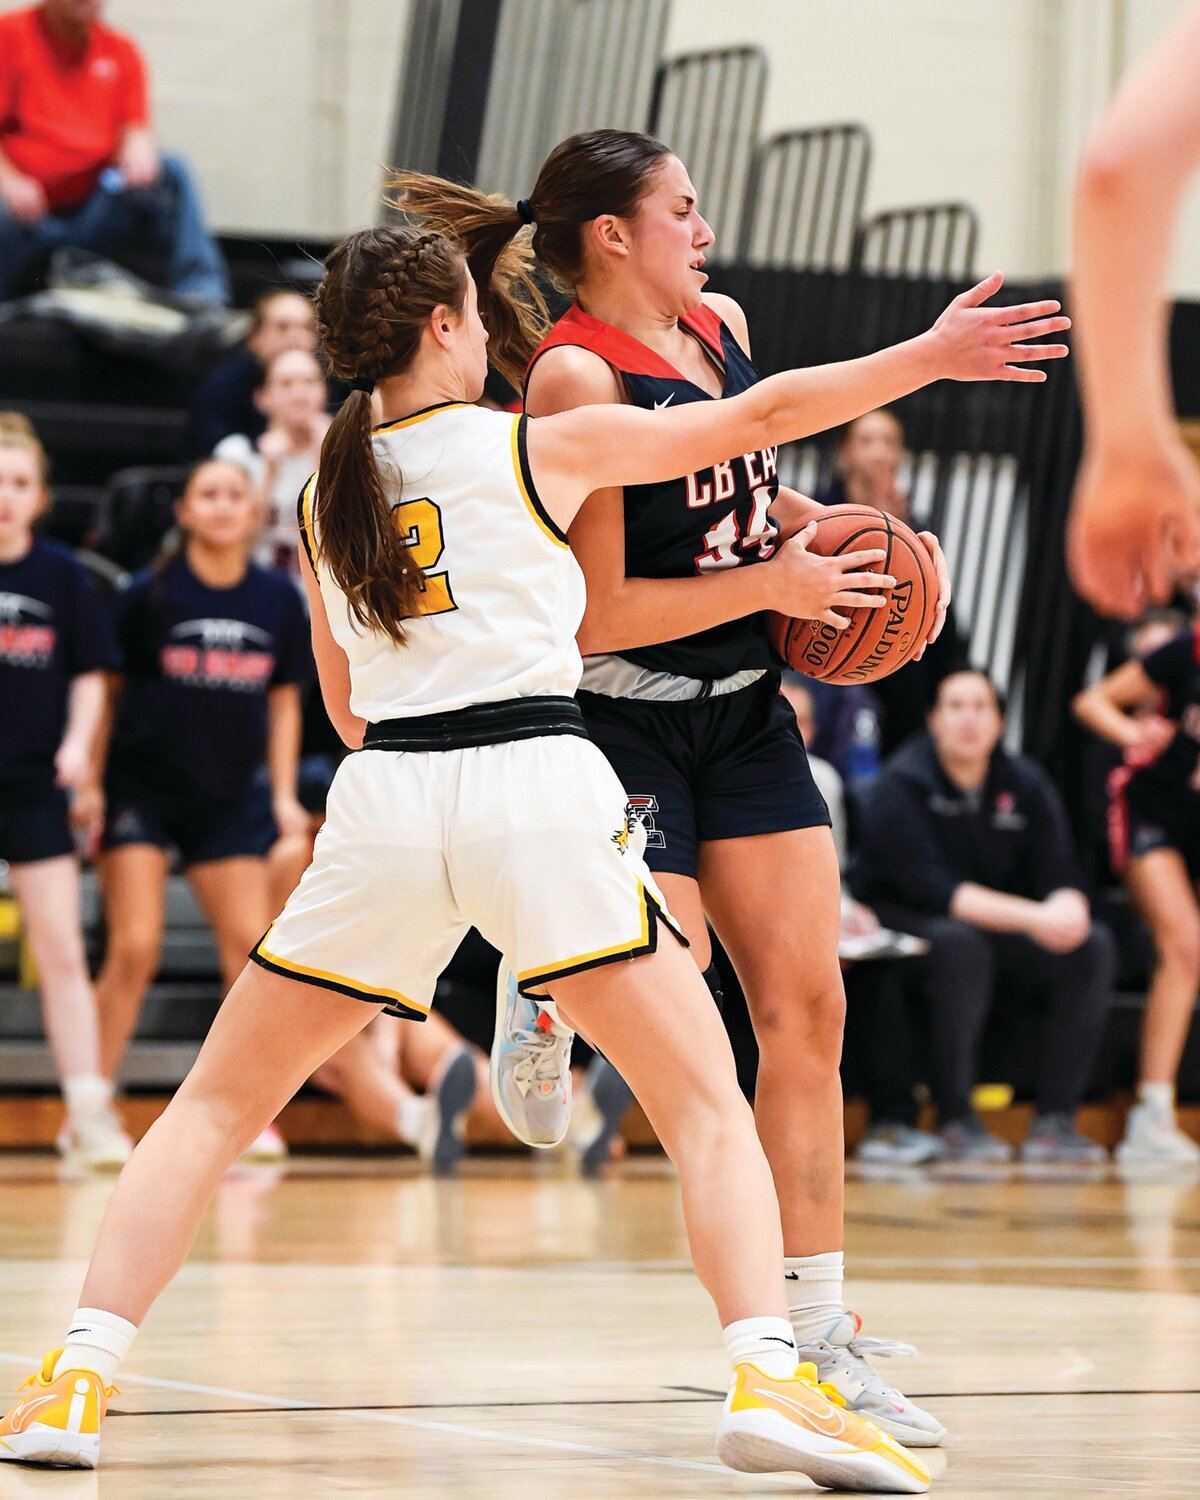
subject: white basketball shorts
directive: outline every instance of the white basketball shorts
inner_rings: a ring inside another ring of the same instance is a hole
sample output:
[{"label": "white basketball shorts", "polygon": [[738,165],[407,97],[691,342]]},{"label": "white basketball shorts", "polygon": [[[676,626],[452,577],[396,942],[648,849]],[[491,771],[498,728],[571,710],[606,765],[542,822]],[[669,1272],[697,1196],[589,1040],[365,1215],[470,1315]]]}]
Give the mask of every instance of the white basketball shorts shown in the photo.
[{"label": "white basketball shorts", "polygon": [[625,793],[603,754],[585,738],[561,734],[472,748],[425,752],[366,749],[347,757],[336,774],[312,862],[281,914],[249,956],[275,972],[384,1006],[392,1014],[424,1020],[432,1004],[436,982],[470,926],[503,953],[524,991],[536,991],[558,978],[655,950],[661,920],[684,942],[646,865],[630,845]]}]

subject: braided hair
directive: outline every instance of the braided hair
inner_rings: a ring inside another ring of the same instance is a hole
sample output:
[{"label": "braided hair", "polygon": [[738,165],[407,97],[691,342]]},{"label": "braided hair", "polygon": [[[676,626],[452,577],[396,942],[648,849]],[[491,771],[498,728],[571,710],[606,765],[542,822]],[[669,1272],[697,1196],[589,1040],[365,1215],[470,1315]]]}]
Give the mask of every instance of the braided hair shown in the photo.
[{"label": "braided hair", "polygon": [[468,287],[462,251],[436,231],[386,225],[353,233],[337,245],[325,260],[325,275],[316,293],[318,341],[332,374],[353,386],[327,431],[321,450],[319,485],[315,501],[319,555],[346,598],[352,618],[364,629],[376,629],[401,645],[405,639],[404,621],[420,614],[425,577],[398,531],[372,449],[370,390],[379,379],[404,372],[415,357],[431,312],[439,305],[461,310]]}]

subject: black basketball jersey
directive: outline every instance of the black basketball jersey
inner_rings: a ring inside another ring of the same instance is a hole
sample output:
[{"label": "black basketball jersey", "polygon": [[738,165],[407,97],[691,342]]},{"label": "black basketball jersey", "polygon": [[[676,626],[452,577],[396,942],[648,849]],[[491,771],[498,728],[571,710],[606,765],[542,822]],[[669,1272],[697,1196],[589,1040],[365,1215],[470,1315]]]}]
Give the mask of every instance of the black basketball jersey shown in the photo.
[{"label": "black basketball jersey", "polygon": [[1187,629],[1146,657],[1142,663],[1143,669],[1162,692],[1161,713],[1178,724],[1176,736],[1154,761],[1134,769],[1132,782],[1142,786],[1150,786],[1192,802],[1200,791],[1200,625]]},{"label": "black basketball jersey", "polygon": [[[752,453],[666,482],[626,487],[624,509],[625,575],[654,578],[684,577],[765,561],[776,549],[777,527],[768,510],[779,489],[774,448]],[[600,355],[619,376],[631,403],[649,410],[715,399],[634,337],[595,318],[573,304],[539,348],[529,369],[546,350],[561,345],[580,346]],[[743,670],[769,668],[772,660],[761,615],[750,615],[671,642],[620,651],[620,656],[640,667],[703,680],[720,679]],[[759,381],[759,374],[726,325],[710,307],[704,306],[680,319],[680,326],[697,339],[724,376],[723,396],[736,395]]]}]

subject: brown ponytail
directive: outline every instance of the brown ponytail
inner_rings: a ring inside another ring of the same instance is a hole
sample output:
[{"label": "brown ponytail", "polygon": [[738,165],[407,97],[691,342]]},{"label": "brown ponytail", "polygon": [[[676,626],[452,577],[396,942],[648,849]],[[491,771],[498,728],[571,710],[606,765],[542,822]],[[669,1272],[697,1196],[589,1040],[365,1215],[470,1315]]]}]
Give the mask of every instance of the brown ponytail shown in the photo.
[{"label": "brown ponytail", "polygon": [[551,327],[547,306],[533,275],[533,256],[528,236],[515,238],[525,225],[515,206],[499,195],[487,195],[475,188],[418,172],[406,171],[394,174],[387,184],[396,194],[387,200],[391,206],[420,219],[422,225],[459,243],[477,289],[480,316],[488,332],[488,360],[517,390],[522,387],[529,361]]},{"label": "brown ponytail", "polygon": [[316,293],[319,344],[332,373],[343,381],[362,383],[345,400],[328,429],[322,445],[316,499],[316,543],[320,557],[347,600],[351,616],[364,629],[375,629],[401,645],[405,640],[404,622],[420,613],[425,584],[423,573],[396,527],[392,501],[385,492],[372,447],[371,398],[365,387],[406,369],[414,358],[431,311],[441,304],[460,311],[465,301],[467,283],[462,253],[438,232],[387,225],[349,235],[325,260],[326,273]]},{"label": "brown ponytail", "polygon": [[[500,196],[417,172],[398,172],[388,182],[397,194],[388,202],[461,245],[478,290],[480,315],[489,332],[488,359],[520,390],[528,364],[550,327],[546,306],[532,273],[531,253],[568,292],[584,275],[582,227],[603,214],[632,217],[663,159],[672,153],[664,143],[637,132],[601,130],[574,135],[556,146],[543,164],[529,199],[521,202],[525,213]],[[532,239],[516,238],[527,221],[535,224]]]}]

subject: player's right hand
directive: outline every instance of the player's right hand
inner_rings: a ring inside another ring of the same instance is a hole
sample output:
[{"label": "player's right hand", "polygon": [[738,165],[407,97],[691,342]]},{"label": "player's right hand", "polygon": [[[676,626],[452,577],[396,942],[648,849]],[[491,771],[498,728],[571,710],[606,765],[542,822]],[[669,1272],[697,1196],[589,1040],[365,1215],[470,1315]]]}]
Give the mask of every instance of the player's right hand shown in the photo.
[{"label": "player's right hand", "polygon": [[1133,454],[1085,449],[1074,494],[1068,526],[1068,563],[1072,584],[1099,613],[1132,619],[1150,605],[1167,602],[1180,582],[1190,582],[1200,571],[1200,471],[1187,446],[1172,435],[1157,443],[1150,439]]},{"label": "player's right hand", "polygon": [[41,220],[49,212],[49,204],[44,190],[38,181],[21,173],[0,178],[0,199],[11,216],[19,223],[32,224]]},{"label": "player's right hand", "polygon": [[1054,300],[1011,306],[982,306],[1002,288],[1004,278],[998,271],[954,298],[926,335],[936,352],[936,378],[970,381],[1044,382],[1045,371],[1025,368],[1029,362],[1062,359],[1070,352],[1067,345],[1058,343],[1044,344],[1025,342],[1068,330],[1071,320],[1061,313],[1061,304]]},{"label": "player's right hand", "polygon": [[851,624],[848,611],[858,608],[876,609],[886,603],[886,592],[895,587],[895,577],[866,570],[885,559],[887,553],[880,548],[849,552],[833,557],[823,557],[807,549],[816,532],[815,520],[778,548],[775,556],[764,570],[772,596],[767,607],[795,619],[819,620],[839,630],[845,630]]}]

